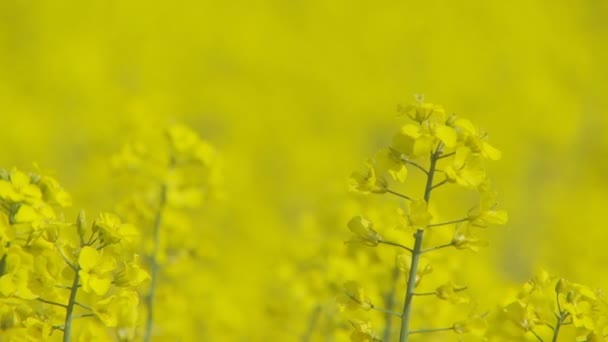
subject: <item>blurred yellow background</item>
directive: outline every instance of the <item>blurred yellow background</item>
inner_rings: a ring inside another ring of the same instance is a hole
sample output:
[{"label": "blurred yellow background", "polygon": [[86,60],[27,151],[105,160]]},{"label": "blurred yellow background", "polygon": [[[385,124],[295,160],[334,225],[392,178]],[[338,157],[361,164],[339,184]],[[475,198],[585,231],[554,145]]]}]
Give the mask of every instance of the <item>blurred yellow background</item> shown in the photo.
[{"label": "blurred yellow background", "polygon": [[[492,164],[489,173],[501,195],[501,205],[511,213],[508,227],[493,230],[489,248],[478,256],[466,255],[464,259],[484,259],[475,265],[479,295],[499,299],[506,288],[525,280],[540,266],[588,285],[608,289],[606,216],[608,175],[608,95],[608,1],[380,1],[370,2],[302,0],[286,1],[30,1],[4,0],[0,2],[0,69],[1,167],[29,169],[34,161],[54,175],[74,196],[73,217],[81,206],[93,212],[114,207],[109,157],[125,143],[140,137],[162,136],[163,129],[174,121],[188,124],[219,149],[223,159],[225,196],[200,213],[200,233],[209,236],[209,264],[191,272],[204,272],[206,297],[196,299],[209,313],[204,329],[216,340],[298,340],[305,330],[316,305],[330,301],[351,271],[330,275],[325,267],[335,255],[345,255],[346,222],[356,211],[347,192],[347,176],[380,147],[388,144],[403,121],[396,118],[396,105],[412,102],[414,94],[425,94],[427,101],[443,104],[449,111],[472,119],[488,132],[492,143],[504,152],[502,161]],[[484,293],[487,284],[496,285],[496,294]]]}]

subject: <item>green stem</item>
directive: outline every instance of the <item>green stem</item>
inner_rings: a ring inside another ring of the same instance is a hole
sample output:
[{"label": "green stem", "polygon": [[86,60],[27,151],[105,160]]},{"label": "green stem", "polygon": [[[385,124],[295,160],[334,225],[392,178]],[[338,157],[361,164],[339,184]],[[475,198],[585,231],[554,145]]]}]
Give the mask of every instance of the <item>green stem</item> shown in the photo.
[{"label": "green stem", "polygon": [[408,196],[392,190],[388,189],[386,189],[386,192],[392,194],[396,196],[410,201],[413,200],[412,198]]},{"label": "green stem", "polygon": [[422,254],[433,251],[445,248],[448,248],[454,246],[454,244],[455,243],[451,242],[450,243],[433,247],[426,249],[420,251],[421,255]]},{"label": "green stem", "polygon": [[[396,292],[397,282],[399,278],[399,268],[395,267],[393,271],[392,278],[391,289],[387,294],[385,303],[387,310],[392,311],[395,304],[396,298]],[[384,332],[383,341],[391,341],[392,329],[393,314],[389,312],[385,312],[385,318],[386,324]]]},{"label": "green stem", "polygon": [[552,339],[552,342],[556,342],[558,341],[558,337],[560,330],[560,329],[563,324],[565,320],[568,316],[568,313],[564,311],[561,311],[559,316],[557,318],[557,322],[555,327],[554,332]]},{"label": "green stem", "polygon": [[147,298],[147,316],[145,333],[144,338],[144,342],[149,342],[151,339],[152,328],[154,320],[154,302],[159,273],[158,254],[160,246],[160,231],[162,220],[162,213],[166,203],[166,196],[167,188],[166,184],[162,184],[160,192],[160,199],[158,209],[156,213],[153,232],[154,240],[153,251],[151,257],[151,281],[149,291]]},{"label": "green stem", "polygon": [[427,228],[439,227],[442,226],[454,224],[465,222],[469,220],[469,218],[463,218],[455,220],[440,223],[432,224],[430,224]]},{"label": "green stem", "polygon": [[67,305],[66,311],[66,315],[64,327],[63,342],[70,342],[70,336],[72,328],[73,314],[76,301],[77,292],[79,287],[79,283],[80,279],[79,274],[79,268],[75,268],[75,274],[73,282],[70,293],[69,301]]},{"label": "green stem", "polygon": [[[422,246],[424,231],[425,230],[419,229],[414,233],[415,240],[414,249],[413,247],[410,269],[408,277],[404,304],[401,319],[400,342],[407,342],[410,334],[409,325],[411,317],[412,303],[414,298],[413,294],[415,286],[418,266],[422,250]],[[430,155],[430,165],[424,192],[424,199],[428,206],[433,188],[433,180],[435,173],[438,158],[441,153],[442,146],[440,143],[436,151]]]},{"label": "green stem", "polygon": [[413,294],[415,286],[417,272],[422,244],[423,235],[424,231],[419,229],[415,234],[415,243],[412,255],[412,260],[408,277],[405,301],[401,318],[402,318],[400,336],[400,342],[407,342],[409,334],[409,324],[411,313],[413,297]]},{"label": "green stem", "polygon": [[543,342],[545,341],[533,330],[530,330],[531,333],[536,337],[538,341]]},{"label": "green stem", "polygon": [[374,306],[372,306],[371,309],[372,309],[390,316],[401,317],[401,314],[397,312],[390,310],[381,308]]}]

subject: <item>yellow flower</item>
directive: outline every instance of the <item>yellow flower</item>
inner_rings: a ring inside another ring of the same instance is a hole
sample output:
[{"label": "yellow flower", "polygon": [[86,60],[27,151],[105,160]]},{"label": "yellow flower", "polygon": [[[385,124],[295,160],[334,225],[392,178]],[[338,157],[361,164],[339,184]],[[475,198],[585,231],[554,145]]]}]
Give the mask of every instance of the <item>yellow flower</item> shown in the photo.
[{"label": "yellow flower", "polygon": [[456,149],[452,164],[447,166],[445,171],[447,179],[460,185],[467,188],[475,189],[486,180],[486,174],[482,158],[477,154],[471,153],[471,150],[467,147],[461,146]]},{"label": "yellow flower", "polygon": [[422,97],[416,102],[408,105],[404,107],[399,107],[398,112],[402,115],[407,115],[411,119],[420,123],[424,122],[434,115],[440,117],[440,120],[445,117],[445,112],[444,108],[440,105],[436,105],[431,103],[424,103]]},{"label": "yellow flower", "polygon": [[453,328],[456,333],[459,334],[469,333],[475,336],[484,336],[487,329],[487,324],[486,320],[482,317],[477,315],[475,315],[465,319],[467,320],[457,322],[453,324]]},{"label": "yellow flower", "polygon": [[469,298],[465,295],[462,295],[463,287],[457,287],[453,282],[449,282],[445,284],[438,287],[435,292],[437,297],[440,299],[448,301],[454,304],[465,304],[469,302]]},{"label": "yellow flower", "polygon": [[182,162],[190,162],[192,161],[199,162],[205,165],[209,165],[212,163],[216,153],[213,147],[209,144],[201,140],[195,132],[186,126],[182,125],[174,125],[167,130],[167,134],[174,158]]},{"label": "yellow flower", "polygon": [[395,180],[400,182],[404,182],[407,177],[408,171],[405,165],[401,160],[399,154],[394,149],[386,148],[379,151],[375,156],[376,166],[378,173],[382,173],[386,172]]},{"label": "yellow flower", "polygon": [[33,262],[33,257],[17,248],[10,248],[4,256],[4,268],[3,272],[0,276],[0,294],[7,296],[13,296],[25,299],[33,299],[37,297],[37,295],[33,293],[29,287],[30,279],[30,273],[32,272]]},{"label": "yellow flower", "polygon": [[135,255],[133,261],[123,263],[122,268],[118,272],[116,276],[115,283],[118,286],[127,286],[134,287],[139,285],[146,280],[151,279],[149,273],[142,268],[139,264],[139,256]]},{"label": "yellow flower", "polygon": [[563,310],[569,313],[572,318],[573,324],[575,327],[579,327],[591,330],[595,329],[595,317],[594,308],[595,304],[598,300],[596,293],[590,288],[586,286],[574,283],[570,283],[562,279],[561,279],[556,286],[556,290],[558,294]]},{"label": "yellow flower", "polygon": [[483,158],[491,160],[500,160],[502,155],[500,151],[488,143],[485,139],[486,137],[484,133],[477,129],[469,120],[462,118],[453,119],[453,126],[458,130],[462,143],[470,148],[473,153],[480,154]]},{"label": "yellow flower", "polygon": [[488,243],[484,240],[477,238],[467,224],[462,224],[457,226],[454,233],[452,241],[453,246],[458,249],[468,249],[475,252],[479,251],[479,247],[486,247]]},{"label": "yellow flower", "polygon": [[44,322],[36,318],[32,317],[27,317],[23,323],[24,327],[26,328],[27,336],[30,341],[43,341],[48,339],[52,331],[52,326],[48,322]]},{"label": "yellow flower", "polygon": [[10,202],[16,203],[21,202],[32,203],[38,201],[42,198],[42,193],[40,189],[37,185],[32,183],[30,176],[20,171],[16,168],[13,168],[9,174],[4,176],[7,178],[0,179],[0,198]]},{"label": "yellow flower", "polygon": [[112,295],[107,298],[97,302],[93,309],[98,318],[108,327],[134,327],[137,322],[137,307],[139,303],[139,297],[137,293],[133,291],[121,289],[117,294]]},{"label": "yellow flower", "polygon": [[433,217],[431,213],[428,210],[426,201],[419,199],[409,202],[408,205],[409,212],[406,216],[406,228],[410,228],[416,230],[421,229],[425,229],[430,223]]},{"label": "yellow flower", "polygon": [[368,246],[372,247],[377,246],[382,239],[380,235],[373,229],[373,223],[370,221],[360,216],[356,216],[349,221],[347,225],[350,231],[355,235],[350,242],[362,243]]},{"label": "yellow flower", "polygon": [[428,128],[412,124],[407,124],[402,127],[399,133],[394,136],[392,143],[392,148],[398,152],[410,158],[415,159],[421,157],[427,157],[430,153],[433,147],[435,140]]},{"label": "yellow flower", "polygon": [[538,323],[539,319],[533,307],[533,306],[516,301],[511,303],[503,308],[503,313],[508,321],[514,323],[516,327],[526,332],[534,329],[535,325]]},{"label": "yellow flower", "polygon": [[47,203],[54,205],[57,205],[61,207],[68,207],[72,205],[72,200],[70,194],[64,189],[61,186],[54,178],[45,175],[41,177],[38,184],[42,192],[44,201]]},{"label": "yellow flower", "polygon": [[352,311],[356,310],[360,308],[364,310],[370,310],[373,306],[370,299],[366,295],[364,290],[358,283],[351,281],[344,284],[344,294],[340,295],[337,301],[339,307],[341,311],[348,310]]},{"label": "yellow flower", "polygon": [[489,225],[503,225],[507,223],[508,219],[508,213],[504,210],[496,209],[497,203],[496,199],[497,195],[495,192],[487,191],[482,191],[480,195],[480,201],[479,205],[468,213],[469,222],[476,227],[486,227]]},{"label": "yellow flower", "polygon": [[387,189],[387,184],[386,180],[382,177],[377,177],[375,168],[370,162],[366,162],[366,170],[363,172],[359,172],[357,171],[352,173],[349,180],[350,182],[350,190],[365,193],[385,193]]},{"label": "yellow flower", "polygon": [[375,334],[372,328],[371,322],[367,321],[355,320],[351,322],[352,327],[353,325],[354,330],[350,336],[351,342],[379,342],[380,340]]},{"label": "yellow flower", "polygon": [[115,244],[123,241],[131,243],[140,235],[134,225],[123,223],[117,215],[110,213],[101,213],[97,219],[93,223],[93,232],[99,232],[101,242],[105,244]]},{"label": "yellow flower", "polygon": [[83,290],[87,293],[93,292],[98,295],[101,296],[107,293],[111,285],[113,278],[110,273],[116,266],[116,262],[114,258],[96,250],[95,248],[88,246],[84,246],[80,252],[79,259],[79,264],[80,268],[79,273]]}]

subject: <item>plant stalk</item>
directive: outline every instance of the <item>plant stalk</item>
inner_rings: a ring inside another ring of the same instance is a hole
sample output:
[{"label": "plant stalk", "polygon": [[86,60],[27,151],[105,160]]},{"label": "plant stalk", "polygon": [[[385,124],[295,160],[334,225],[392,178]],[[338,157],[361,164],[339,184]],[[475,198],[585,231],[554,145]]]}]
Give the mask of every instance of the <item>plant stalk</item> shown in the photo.
[{"label": "plant stalk", "polygon": [[153,251],[151,257],[151,280],[149,292],[147,299],[147,316],[144,340],[145,342],[149,342],[151,339],[152,330],[154,319],[154,302],[159,273],[158,254],[160,247],[160,232],[162,221],[162,213],[166,203],[167,189],[166,184],[162,184],[160,192],[160,197],[158,209],[156,213],[153,230],[154,240]]},{"label": "plant stalk", "polygon": [[79,266],[75,270],[75,275],[71,289],[70,294],[69,301],[66,308],[66,315],[64,327],[63,342],[69,342],[72,328],[73,314],[76,301],[77,292],[79,287],[79,283],[80,279],[79,274]]},{"label": "plant stalk", "polygon": [[[418,229],[414,235],[415,240],[407,283],[405,299],[401,319],[400,342],[407,342],[410,334],[410,327],[409,327],[411,316],[412,304],[414,296],[413,294],[416,283],[416,279],[420,257],[422,253],[422,246],[424,231],[423,229]],[[433,179],[435,174],[437,162],[442,150],[442,145],[440,144],[435,152],[431,152],[430,161],[430,165],[427,176],[427,180],[424,192],[424,199],[428,206],[433,188]]]}]

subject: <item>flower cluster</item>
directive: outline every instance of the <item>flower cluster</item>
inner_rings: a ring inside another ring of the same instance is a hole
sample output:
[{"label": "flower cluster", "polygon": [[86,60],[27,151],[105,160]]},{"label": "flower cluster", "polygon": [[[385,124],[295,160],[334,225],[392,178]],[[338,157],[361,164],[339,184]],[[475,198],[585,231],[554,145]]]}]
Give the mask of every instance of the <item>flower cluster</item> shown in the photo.
[{"label": "flower cluster", "polygon": [[[434,270],[433,264],[440,262],[427,257],[432,252],[448,248],[476,251],[488,243],[479,236],[485,228],[494,225],[504,225],[508,219],[507,213],[497,207],[497,197],[486,174],[485,162],[501,159],[501,153],[487,141],[487,135],[469,120],[446,113],[442,106],[420,101],[400,109],[400,113],[413,121],[402,126],[392,140],[392,144],[376,153],[374,157],[366,162],[364,171],[353,173],[350,179],[350,186],[353,191],[365,194],[385,194],[406,202],[404,207],[396,207],[401,234],[412,234],[413,240],[390,233],[391,237],[386,237],[379,233],[371,219],[358,215],[349,221],[348,226],[354,237],[348,242],[371,247],[384,246],[396,248],[402,252],[396,256],[397,278],[403,277],[406,283],[396,282],[392,297],[386,299],[382,308],[377,307],[364,293],[362,288],[352,282],[346,283],[345,294],[339,298],[340,306],[346,310],[360,309],[380,311],[386,315],[384,339],[390,341],[398,330],[399,342],[407,342],[411,335],[444,331],[481,336],[485,333],[486,322],[483,315],[474,313],[448,326],[412,329],[415,297],[432,296],[455,305],[468,305],[471,299],[463,293],[467,288],[449,280],[432,291],[423,292],[417,291],[426,276]],[[477,192],[480,200],[463,215],[454,219],[445,220],[431,201],[431,196],[439,187],[454,185]],[[355,342],[379,340],[368,320],[357,320],[352,323],[354,330],[350,339]],[[411,183],[417,183],[411,172],[420,172],[423,177],[420,187],[423,191],[417,196],[399,191],[404,183],[411,189]],[[399,312],[395,312],[395,294],[404,288],[404,298]],[[451,227],[451,238],[443,243],[428,244],[439,236],[446,236],[445,229]],[[391,324],[392,316],[400,320],[399,329],[393,332]]]},{"label": "flower cluster", "polygon": [[489,337],[509,338],[513,340],[535,339],[539,341],[558,341],[558,337],[568,337],[572,340],[581,341],[606,341],[608,330],[608,303],[603,292],[584,285],[570,282],[565,279],[550,275],[547,271],[541,270],[538,274],[524,284],[515,298],[500,307],[492,316],[492,328],[488,333]]},{"label": "flower cluster", "polygon": [[[220,180],[217,154],[214,148],[188,127],[181,125],[173,125],[166,130],[166,138],[162,144],[135,142],[126,145],[112,160],[117,174],[124,176],[123,197],[119,203],[117,211],[141,228],[139,232],[142,237],[137,248],[145,258],[145,262],[151,276],[151,281],[144,295],[145,303],[144,341],[150,341],[153,337],[176,338],[184,335],[185,330],[193,330],[193,336],[201,336],[203,326],[195,324],[196,320],[202,320],[204,315],[199,312],[186,319],[180,313],[172,313],[178,300],[188,303],[189,298],[201,298],[201,294],[195,292],[201,289],[192,272],[206,255],[204,249],[204,233],[188,222],[193,209],[199,209],[205,200],[218,194]],[[111,224],[105,237],[111,241],[114,237]]]},{"label": "flower cluster", "polygon": [[27,173],[15,168],[9,171],[0,171],[0,333],[5,341],[37,341],[50,339],[77,340],[84,341],[95,335],[98,339],[110,338],[112,332],[122,340],[134,339],[137,335],[139,297],[137,291],[139,286],[149,280],[149,275],[140,264],[138,254],[133,252],[133,244],[139,237],[137,228],[125,223],[114,213],[103,212],[89,225],[82,210],[73,223],[65,219],[62,210],[71,205],[71,197],[53,177],[38,173]]},{"label": "flower cluster", "polygon": [[186,320],[178,315],[167,321],[165,314],[171,315],[168,300],[174,301],[180,292],[185,299],[194,297],[189,288],[179,288],[180,279],[191,278],[188,269],[201,258],[201,242],[192,237],[198,236],[187,222],[187,209],[199,207],[202,201],[212,195],[219,180],[214,149],[186,126],[176,125],[168,128],[165,148],[151,149],[154,145],[130,144],[112,159],[117,170],[127,171],[127,181],[135,187],[123,187],[130,195],[117,205],[116,212],[102,212],[89,224],[82,210],[74,221],[66,220],[63,211],[72,204],[71,195],[53,178],[39,172],[26,173],[16,168],[0,171],[0,334],[2,341],[76,340],[80,341],[149,340],[154,336],[179,336],[166,327],[169,323]]}]

